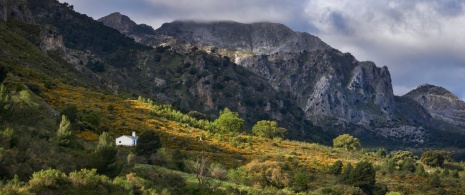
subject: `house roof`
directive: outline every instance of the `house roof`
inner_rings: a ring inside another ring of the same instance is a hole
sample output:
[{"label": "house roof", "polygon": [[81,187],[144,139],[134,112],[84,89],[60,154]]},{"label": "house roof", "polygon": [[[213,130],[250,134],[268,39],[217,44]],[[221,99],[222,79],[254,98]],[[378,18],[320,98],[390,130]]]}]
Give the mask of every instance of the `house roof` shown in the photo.
[{"label": "house roof", "polygon": [[125,137],[132,139],[138,139],[138,136],[133,136],[123,135],[117,138],[116,139],[120,138]]}]

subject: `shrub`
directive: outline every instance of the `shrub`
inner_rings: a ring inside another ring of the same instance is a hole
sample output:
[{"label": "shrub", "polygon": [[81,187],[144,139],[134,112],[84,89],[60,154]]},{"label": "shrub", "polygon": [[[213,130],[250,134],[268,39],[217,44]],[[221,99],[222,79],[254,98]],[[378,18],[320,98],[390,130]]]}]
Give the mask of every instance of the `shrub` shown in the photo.
[{"label": "shrub", "polygon": [[443,167],[446,156],[448,154],[442,151],[435,150],[433,151],[428,151],[423,153],[421,157],[421,162],[429,166],[436,167]]},{"label": "shrub", "polygon": [[429,187],[432,188],[436,188],[440,187],[441,183],[440,179],[438,175],[438,174],[435,173],[431,178],[431,180],[429,182]]},{"label": "shrub", "polygon": [[347,150],[356,150],[360,148],[361,146],[361,144],[358,138],[356,138],[348,134],[343,134],[333,139],[333,146],[337,148],[343,148]]},{"label": "shrub", "polygon": [[37,172],[34,173],[28,183],[28,187],[31,193],[45,192],[44,191],[52,190],[60,188],[64,188],[64,186],[69,184],[69,180],[68,179],[64,173],[58,170],[52,169],[47,169],[49,170],[44,170]]},{"label": "shrub", "polygon": [[333,165],[329,167],[328,173],[335,175],[340,175],[342,173],[343,165],[342,161],[338,160],[339,161],[336,161]]},{"label": "shrub", "polygon": [[246,171],[250,174],[254,183],[259,186],[264,187],[269,185],[282,188],[287,187],[291,184],[291,176],[287,171],[283,169],[283,163],[271,161],[260,162],[255,160],[245,165]]}]

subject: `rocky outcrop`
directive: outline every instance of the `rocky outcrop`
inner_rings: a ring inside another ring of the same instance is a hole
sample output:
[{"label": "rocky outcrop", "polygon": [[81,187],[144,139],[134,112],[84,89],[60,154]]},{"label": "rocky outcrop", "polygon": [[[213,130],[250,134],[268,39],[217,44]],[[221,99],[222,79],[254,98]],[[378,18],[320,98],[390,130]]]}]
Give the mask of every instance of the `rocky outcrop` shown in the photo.
[{"label": "rocky outcrop", "polygon": [[7,18],[12,18],[16,20],[33,24],[35,23],[34,19],[31,12],[28,8],[28,5],[27,0],[0,0],[0,16],[3,21],[7,21],[9,19]]},{"label": "rocky outcrop", "polygon": [[119,13],[120,12],[116,12],[109,15],[99,19],[98,21],[109,27],[113,28],[119,31],[124,34],[131,33],[137,24],[128,17]]},{"label": "rocky outcrop", "polygon": [[113,28],[130,37],[135,39],[136,41],[141,42],[144,40],[149,39],[150,35],[155,34],[155,30],[151,27],[147,25],[143,24],[137,24],[128,17],[119,13],[118,11],[107,16],[100,18],[98,21],[109,27]]},{"label": "rocky outcrop", "polygon": [[447,90],[442,87],[427,84],[419,86],[415,89],[403,96],[410,99],[415,101],[428,111],[433,118],[441,120],[451,124],[457,125],[465,127],[465,102],[461,100],[456,96]]}]

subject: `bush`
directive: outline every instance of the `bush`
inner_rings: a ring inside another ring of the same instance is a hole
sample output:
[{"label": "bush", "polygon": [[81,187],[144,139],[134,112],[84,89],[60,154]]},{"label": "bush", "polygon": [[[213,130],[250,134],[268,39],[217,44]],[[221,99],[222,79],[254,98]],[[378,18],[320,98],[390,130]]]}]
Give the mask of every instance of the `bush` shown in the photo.
[{"label": "bush", "polygon": [[283,169],[283,163],[271,161],[260,162],[255,160],[245,165],[245,169],[247,173],[251,175],[252,181],[257,185],[262,187],[269,186],[273,186],[281,188],[288,187],[291,183],[291,175],[287,171]]},{"label": "bush", "polygon": [[361,144],[358,138],[356,138],[348,134],[343,134],[333,139],[333,146],[337,148],[343,148],[347,150],[356,150],[360,148],[361,146]]},{"label": "bush", "polygon": [[67,177],[64,173],[58,170],[52,169],[47,169],[49,170],[44,170],[37,172],[34,173],[28,183],[28,187],[30,191],[30,192],[35,193],[47,191],[62,188],[70,183],[70,182]]},{"label": "bush", "polygon": [[421,157],[421,162],[429,166],[436,167],[443,167],[445,159],[446,159],[447,153],[442,151],[435,150],[433,151],[428,151],[423,153]]}]

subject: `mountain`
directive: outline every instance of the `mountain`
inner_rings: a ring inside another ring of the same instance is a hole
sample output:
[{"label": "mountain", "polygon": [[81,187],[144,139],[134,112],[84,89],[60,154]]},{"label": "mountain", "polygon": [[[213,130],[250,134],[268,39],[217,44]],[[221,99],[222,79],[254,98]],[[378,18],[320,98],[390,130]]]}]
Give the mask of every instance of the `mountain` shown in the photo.
[{"label": "mountain", "polygon": [[439,120],[462,127],[465,127],[465,102],[463,101],[446,89],[442,87],[426,84],[418,86],[416,89],[414,89],[403,96],[411,99],[415,101],[428,111],[431,116],[436,119]]},{"label": "mountain", "polygon": [[127,35],[137,40],[140,39],[139,36],[145,36],[150,35],[155,33],[155,30],[151,27],[147,25],[143,24],[138,25],[128,17],[119,13],[120,12],[116,12],[104,17],[97,20],[97,21],[101,22],[105,25],[110,27],[116,29],[122,33]]},{"label": "mountain", "polygon": [[[398,120],[398,114],[408,118],[396,105],[401,103],[396,101],[392,88],[390,74],[387,67],[378,68],[373,62],[361,62],[357,60],[349,53],[344,53],[332,48],[317,37],[307,33],[295,32],[281,24],[262,22],[264,23],[243,24],[229,21],[213,22],[176,21],[164,24],[151,35],[135,37],[139,42],[151,46],[168,46],[181,53],[187,53],[193,48],[205,51],[211,55],[226,56],[233,62],[252,72],[265,81],[277,91],[288,95],[290,101],[295,102],[304,112],[306,118],[332,132],[347,131],[369,134],[366,130],[389,137],[391,134],[385,131],[399,131],[394,138],[416,136],[406,141],[416,142],[425,139],[426,131],[412,120]],[[99,21],[108,21],[110,17],[104,17]],[[121,32],[133,36],[134,32]],[[411,116],[418,116],[415,112]]]}]

